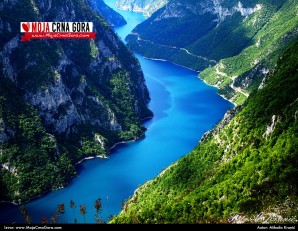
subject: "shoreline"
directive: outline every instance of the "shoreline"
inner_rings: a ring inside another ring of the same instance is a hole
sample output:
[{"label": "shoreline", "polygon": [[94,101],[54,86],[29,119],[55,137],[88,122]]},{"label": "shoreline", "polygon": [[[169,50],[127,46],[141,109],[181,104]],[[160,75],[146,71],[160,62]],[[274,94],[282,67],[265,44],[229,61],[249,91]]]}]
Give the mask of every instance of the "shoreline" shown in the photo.
[{"label": "shoreline", "polygon": [[122,141],[115,143],[110,149],[109,148],[110,152],[114,149],[119,145],[122,144],[131,143],[136,141],[140,139],[134,139],[132,140],[126,141]]},{"label": "shoreline", "polygon": [[[14,201],[0,201],[0,205],[3,204],[10,204],[15,206],[26,205],[26,204],[38,199],[53,191],[59,190],[64,188],[67,187],[68,184],[73,178],[78,176],[78,174],[76,174],[68,179],[67,183],[63,186],[56,189],[49,189],[37,196],[27,200],[20,203],[18,203]],[[85,161],[90,160],[97,158],[109,159],[107,158],[110,156],[99,155],[95,156],[88,156],[81,159],[73,165],[75,167],[80,164],[81,164]],[[120,144],[132,142],[136,141],[137,140],[133,140],[129,141],[124,141],[115,143],[109,150],[110,151],[115,148],[116,148],[116,146]]]},{"label": "shoreline", "polygon": [[[7,204],[11,204],[18,207],[22,205],[26,205],[26,204],[31,202],[39,198],[52,191],[57,190],[64,188],[65,187],[61,187],[56,189],[51,189],[47,190],[39,195],[30,199],[29,199],[26,201],[20,202],[22,203],[17,203],[13,201],[0,201],[0,205],[5,203]],[[72,176],[70,179],[73,178]]]},{"label": "shoreline", "polygon": [[[78,176],[78,174],[75,175],[70,177],[65,185],[56,189],[49,189],[37,196],[27,200],[20,203],[18,203],[14,201],[0,201],[0,204],[11,204],[15,206],[17,206],[24,205],[33,201],[39,198],[44,196],[52,191],[60,190],[61,189],[65,188],[68,184],[73,178]],[[84,157],[74,164],[75,169],[77,165],[81,164],[85,161],[90,160],[97,158],[108,159],[110,154],[112,153],[110,152],[118,146],[118,145],[127,143],[131,143],[141,139],[143,138],[138,138],[140,139],[132,139],[132,140],[116,142],[116,143],[112,145],[113,146],[109,148],[108,151],[107,155],[88,156]],[[149,116],[141,119],[139,120],[143,123],[153,118],[154,116],[155,115],[151,116],[152,117]]]},{"label": "shoreline", "polygon": [[[130,143],[143,139],[144,138],[139,138],[130,140],[126,141],[123,141],[117,142],[110,147],[109,150],[109,154],[110,154],[112,150],[116,148],[117,146],[121,144]],[[141,119],[140,120],[142,125],[149,120],[153,119],[154,115],[154,114],[151,116],[145,117]],[[109,156],[105,157],[108,158],[108,157]],[[146,129],[147,131],[147,128]]]},{"label": "shoreline", "polygon": [[177,66],[193,71],[197,73],[200,73],[200,71],[198,71],[189,67],[188,67],[175,63],[172,61],[164,59],[152,58],[144,56],[143,55],[139,53],[134,51],[134,53],[139,55],[144,58],[144,59],[157,61],[168,62]]},{"label": "shoreline", "polygon": [[[13,204],[11,205],[17,206],[24,205],[33,201],[41,197],[42,197],[48,193],[52,191],[60,190],[61,189],[65,188],[70,181],[71,180],[78,175],[76,174],[68,179],[67,183],[63,186],[56,189],[49,189],[38,195],[37,196],[27,200],[28,201],[24,201],[20,203],[19,203],[12,201],[0,201],[0,204],[5,204],[3,203],[9,204]],[[83,158],[76,163],[74,165],[75,168],[78,164],[80,164],[86,160],[90,160],[96,158],[109,158],[106,156],[99,155],[97,156],[88,156],[84,158]]]},{"label": "shoreline", "polygon": [[[152,116],[148,116],[141,119],[140,120],[142,124],[149,120],[153,119],[154,115],[152,111]],[[148,105],[147,104],[147,106],[148,106]]]},{"label": "shoreline", "polygon": [[[180,67],[196,72],[198,74],[198,78],[203,81],[206,85],[216,88],[217,90],[221,89],[217,87],[208,83],[203,79],[199,76],[200,71],[198,71],[194,69],[178,64],[168,60],[163,59],[159,59],[155,58],[146,57],[139,53],[134,51],[134,53],[135,53],[139,55],[145,59],[150,60],[166,62],[168,62]],[[223,95],[222,95],[217,92],[215,93],[224,99],[232,104],[233,104],[234,108],[235,107],[239,106],[234,102],[228,99]]]},{"label": "shoreline", "polygon": [[[215,93],[224,99],[232,104],[233,104],[234,108],[235,107],[239,106],[237,105],[232,101],[228,99],[223,95],[222,95],[217,92]],[[206,85],[213,87],[219,90],[219,88],[206,82],[205,80],[199,77],[199,76],[198,74],[198,78],[203,81]]]},{"label": "shoreline", "polygon": [[6,204],[4,203],[8,204],[12,204],[16,206],[21,205],[16,203],[17,202],[4,201],[0,201],[0,204]]},{"label": "shoreline", "polygon": [[95,159],[96,158],[101,158],[106,159],[109,157],[105,155],[99,155],[95,156],[88,156],[83,158],[73,165],[75,166],[82,163],[83,162],[87,160]]}]

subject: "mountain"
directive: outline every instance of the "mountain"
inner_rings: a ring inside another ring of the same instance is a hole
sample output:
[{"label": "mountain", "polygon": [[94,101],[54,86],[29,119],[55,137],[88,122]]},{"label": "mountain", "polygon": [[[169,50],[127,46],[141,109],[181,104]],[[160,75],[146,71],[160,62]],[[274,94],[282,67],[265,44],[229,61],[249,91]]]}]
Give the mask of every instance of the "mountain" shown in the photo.
[{"label": "mountain", "polygon": [[103,0],[88,0],[89,5],[90,3],[91,8],[96,10],[98,14],[104,18],[111,26],[122,26],[126,24],[127,23],[123,16],[119,14],[111,8],[105,4]]},{"label": "mountain", "polygon": [[[147,107],[150,97],[139,62],[121,41],[105,20],[96,14],[90,7],[86,0],[69,0],[61,1],[39,0],[35,1],[25,0],[16,0],[0,2],[0,5],[0,77],[0,201],[4,200],[17,202],[22,202],[37,196],[48,190],[63,187],[71,177],[76,174],[75,164],[81,159],[91,156],[107,156],[110,150],[116,143],[143,138],[145,129],[141,124],[141,120],[152,117],[152,113]],[[29,42],[21,42],[20,23],[33,21],[64,21],[75,22],[80,21],[93,22],[96,39],[65,40],[53,39],[34,39]]]},{"label": "mountain", "polygon": [[118,9],[132,11],[141,12],[143,13],[145,17],[149,17],[156,11],[161,8],[166,4],[167,4],[168,0],[157,0],[159,1],[153,0],[117,0],[115,3],[115,8]]},{"label": "mountain", "polygon": [[286,46],[292,42],[297,36],[298,29],[297,6],[297,1],[293,0],[241,0],[214,0],[210,1],[204,0],[200,1],[190,0],[171,0],[148,19],[136,27],[126,39],[131,48],[145,57],[168,60],[177,64],[199,71],[199,77],[209,84],[219,88],[219,94],[237,105],[242,104],[250,93],[259,87],[266,76],[273,70],[278,58]]},{"label": "mountain", "polygon": [[212,130],[204,134],[197,147],[190,153],[174,163],[152,180],[139,187],[131,198],[124,204],[122,212],[110,222],[113,223],[139,223],[143,224],[152,223],[170,224],[183,223],[189,224],[196,223],[224,223],[293,224],[297,224],[298,219],[298,131],[298,39],[298,37],[279,58],[274,71],[269,73],[261,88],[250,95],[244,104],[228,111],[222,121]]}]

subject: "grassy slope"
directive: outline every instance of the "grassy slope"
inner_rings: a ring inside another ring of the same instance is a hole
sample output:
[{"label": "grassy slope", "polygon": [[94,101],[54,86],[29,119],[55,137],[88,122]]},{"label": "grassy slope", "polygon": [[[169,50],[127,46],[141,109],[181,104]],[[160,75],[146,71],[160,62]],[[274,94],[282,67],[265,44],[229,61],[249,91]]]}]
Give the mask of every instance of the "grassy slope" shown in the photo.
[{"label": "grassy slope", "polygon": [[[241,28],[246,31],[245,36],[251,39],[244,49],[238,55],[225,56],[229,58],[222,59],[217,65],[206,69],[200,73],[200,77],[210,84],[215,85],[220,89],[219,93],[226,96],[229,99],[239,105],[246,99],[242,93],[233,91],[230,86],[232,82],[232,78],[234,78],[234,86],[241,88],[244,93],[249,93],[258,87],[264,76],[261,69],[267,69],[272,70],[275,65],[278,58],[287,45],[297,37],[298,18],[296,17],[297,11],[297,2],[288,0],[285,4],[278,7],[276,6],[268,5],[258,12],[252,15],[243,21],[241,27],[234,31],[227,39],[232,44],[234,43],[230,41],[236,41],[240,43],[244,40],[240,38],[231,39],[236,36]],[[233,50],[226,44],[222,44],[225,46],[217,46],[215,51],[223,47],[229,50]],[[213,50],[210,57],[214,57],[214,52]]]},{"label": "grassy slope", "polygon": [[[111,221],[111,223],[223,223],[233,220],[238,213],[238,222],[261,222],[266,219],[270,223],[297,223],[298,217],[297,204],[298,152],[298,122],[297,118],[298,108],[298,75],[297,71],[298,49],[298,40],[280,58],[274,73],[270,77],[264,88],[252,94],[241,108],[239,113],[225,126],[217,132],[212,132],[200,142],[198,146],[192,152],[181,159],[153,180],[140,187],[131,199],[124,205],[122,213]],[[272,134],[264,135],[274,115],[277,119]],[[264,212],[256,221],[252,220],[261,212]]]},{"label": "grassy slope", "polygon": [[[216,27],[216,23],[212,23],[215,16],[210,14],[198,15],[194,16],[190,13],[178,19],[174,18],[168,18],[160,20],[153,20],[158,17],[158,12],[150,19],[139,25],[135,31],[142,40],[138,40],[135,34],[129,35],[127,38],[129,47],[147,57],[165,59],[175,63],[201,72],[200,77],[209,84],[213,85],[219,88],[219,93],[237,105],[243,104],[248,94],[258,87],[264,77],[264,70],[272,70],[278,57],[284,49],[297,35],[298,20],[297,16],[297,1],[293,0],[275,1],[277,0],[256,0],[254,1],[242,1],[245,7],[254,7],[257,3],[262,4],[263,8],[246,17],[241,16],[239,12],[227,17],[220,23]],[[237,4],[233,1],[223,1],[223,7],[228,7],[230,10]],[[183,12],[187,12],[182,5],[179,9]],[[187,48],[188,53],[179,48]],[[194,7],[198,5],[198,2],[192,3]]]}]

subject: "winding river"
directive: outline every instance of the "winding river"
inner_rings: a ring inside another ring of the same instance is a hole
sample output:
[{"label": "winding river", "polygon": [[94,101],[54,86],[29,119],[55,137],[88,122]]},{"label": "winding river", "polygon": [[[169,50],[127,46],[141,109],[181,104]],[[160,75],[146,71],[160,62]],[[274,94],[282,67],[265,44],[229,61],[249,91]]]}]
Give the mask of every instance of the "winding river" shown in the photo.
[{"label": "winding river", "polygon": [[[198,73],[175,65],[168,62],[146,59],[136,54],[141,64],[149,90],[151,98],[149,105],[154,114],[154,118],[144,124],[147,129],[145,139],[134,142],[118,145],[107,159],[96,158],[84,161],[77,166],[78,176],[72,179],[65,188],[47,193],[41,197],[32,201],[25,206],[34,223],[40,223],[42,216],[46,216],[49,221],[51,216],[56,213],[58,203],[65,203],[65,213],[58,219],[63,223],[74,223],[75,216],[78,223],[84,223],[84,217],[80,214],[79,205],[85,205],[87,210],[86,217],[86,223],[95,223],[95,215],[94,200],[102,198],[102,209],[99,216],[106,220],[111,215],[117,215],[121,210],[122,202],[133,195],[138,186],[155,177],[164,169],[192,150],[197,144],[203,133],[212,128],[223,116],[227,109],[233,107],[231,103],[225,100],[217,94],[217,89],[207,85],[198,78]],[[16,206],[10,204],[2,203],[0,207],[0,223],[24,223],[23,217]],[[146,19],[139,13],[119,11],[129,23],[124,26],[115,28],[115,30],[122,39],[138,24]],[[73,212],[69,205],[71,199],[77,204]],[[108,5],[113,6],[114,0],[105,0]]]}]

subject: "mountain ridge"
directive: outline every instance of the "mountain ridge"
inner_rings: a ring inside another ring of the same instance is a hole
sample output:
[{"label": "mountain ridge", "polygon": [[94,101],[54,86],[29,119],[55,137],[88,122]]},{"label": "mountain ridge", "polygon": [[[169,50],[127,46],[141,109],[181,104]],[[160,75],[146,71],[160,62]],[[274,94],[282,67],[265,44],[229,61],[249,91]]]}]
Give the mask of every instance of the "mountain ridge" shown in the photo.
[{"label": "mountain ridge", "polygon": [[244,104],[228,111],[219,124],[210,131],[204,134],[196,148],[188,154],[167,168],[152,180],[139,187],[131,198],[127,199],[120,214],[111,220],[112,224],[262,224],[296,224],[298,220],[297,178],[298,174],[297,152],[298,138],[298,122],[297,118],[298,108],[298,86],[297,57],[298,39],[290,45],[279,59],[275,70],[266,81],[261,89],[252,93]]},{"label": "mountain ridge", "polygon": [[157,0],[159,1],[153,0],[117,0],[115,3],[115,7],[116,9],[132,11],[138,12],[142,12],[143,13],[145,17],[149,17],[156,11],[161,8],[166,4],[167,4],[168,0]]},{"label": "mountain ridge", "polygon": [[219,88],[218,93],[237,105],[242,104],[250,93],[259,86],[268,72],[273,70],[276,60],[276,56],[280,53],[279,48],[283,44],[289,44],[297,35],[298,22],[296,15],[297,2],[290,0],[276,1],[272,0],[238,1],[225,0],[217,1],[192,1],[172,0],[147,20],[136,27],[131,34],[127,36],[128,45],[133,50],[148,58],[163,59],[201,72],[199,77],[209,84]]},{"label": "mountain ridge", "polygon": [[[57,1],[41,0],[33,2],[26,0],[4,2],[0,8],[1,15],[0,22],[0,67],[4,70],[0,74],[0,180],[1,187],[0,194],[2,200],[18,203],[26,201],[35,197],[48,190],[60,188],[67,184],[69,179],[76,174],[75,164],[83,158],[91,156],[108,156],[110,148],[119,142],[144,138],[145,129],[140,122],[144,119],[152,116],[152,112],[146,107],[150,97],[139,62],[120,40],[106,21],[92,10],[86,0],[77,0]],[[92,21],[96,35],[96,39],[78,40],[34,40],[26,43],[21,41],[20,22],[41,21]]]},{"label": "mountain ridge", "polygon": [[93,9],[94,9],[104,18],[105,18],[109,25],[114,26],[122,26],[126,24],[127,23],[123,16],[119,14],[111,8],[105,4],[103,0],[88,0],[88,2],[92,8]]},{"label": "mountain ridge", "polygon": [[[297,189],[298,165],[297,161],[298,129],[297,117],[298,109],[298,76],[297,67],[298,33],[297,2],[291,0],[287,1],[262,0],[258,1],[237,1],[223,0],[209,1],[172,0],[166,5],[141,24],[137,26],[127,38],[128,44],[132,49],[145,57],[168,60],[177,64],[201,71],[198,76],[208,84],[219,87],[219,94],[236,104],[236,108],[228,110],[223,119],[212,129],[204,134],[195,149],[174,163],[153,179],[138,187],[132,196],[126,200],[120,213],[109,222],[113,224],[270,224],[296,224],[298,220],[297,202]],[[200,24],[200,30],[191,29]],[[199,33],[200,39],[195,40]]]}]

